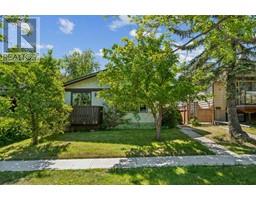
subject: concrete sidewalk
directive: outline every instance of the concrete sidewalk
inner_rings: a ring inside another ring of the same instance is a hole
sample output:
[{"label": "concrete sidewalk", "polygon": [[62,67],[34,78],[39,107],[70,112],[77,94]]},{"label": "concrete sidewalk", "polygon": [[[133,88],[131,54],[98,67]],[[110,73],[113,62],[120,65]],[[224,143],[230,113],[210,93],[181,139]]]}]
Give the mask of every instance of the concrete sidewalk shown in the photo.
[{"label": "concrete sidewalk", "polygon": [[151,157],[129,158],[116,158],[94,159],[79,159],[57,160],[43,160],[21,161],[0,161],[0,171],[29,171],[44,170],[48,169],[53,170],[68,170],[89,169],[104,168],[102,169],[117,168],[125,168],[148,167],[154,167],[175,166],[179,166],[202,165],[206,166],[223,165],[256,165],[256,155],[245,155],[236,157],[229,155],[210,155],[208,156],[179,156],[157,157]]}]

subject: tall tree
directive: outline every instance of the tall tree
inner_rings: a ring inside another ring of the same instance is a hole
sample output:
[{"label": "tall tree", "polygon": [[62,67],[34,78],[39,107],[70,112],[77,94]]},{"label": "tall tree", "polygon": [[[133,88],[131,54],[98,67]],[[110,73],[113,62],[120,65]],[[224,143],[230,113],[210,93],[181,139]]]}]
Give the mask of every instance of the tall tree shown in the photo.
[{"label": "tall tree", "polygon": [[160,140],[160,136],[163,113],[171,107],[176,106],[178,101],[187,94],[188,87],[185,87],[186,82],[179,80],[178,75],[180,69],[176,66],[177,60],[176,55],[172,53],[172,44],[164,39],[163,37],[155,37],[155,34],[146,34],[141,31],[137,35],[135,40],[130,40],[126,38],[122,39],[123,45],[113,45],[112,49],[104,49],[104,57],[109,60],[106,70],[102,72],[98,76],[101,84],[109,86],[109,89],[101,92],[101,95],[109,104],[114,106],[123,111],[129,111],[138,110],[139,106],[144,105],[148,107],[151,111],[155,120],[156,138]]},{"label": "tall tree", "polygon": [[[49,51],[47,55],[40,59],[40,62],[28,63],[10,63],[6,64],[2,63],[0,65],[0,88],[3,89],[3,95],[1,98],[0,110],[8,109],[9,111],[3,112],[6,116],[10,116],[26,123],[28,129],[26,129],[32,133],[32,144],[36,145],[41,137],[62,132],[65,126],[70,108],[64,104],[64,95],[63,84],[60,78],[60,71],[56,62],[52,57],[52,51]],[[11,101],[15,98],[15,105],[12,111],[10,109]]]},{"label": "tall tree", "polygon": [[64,74],[68,80],[80,77],[82,76],[96,71],[99,70],[99,64],[96,60],[94,54],[94,52],[90,50],[86,50],[82,52],[78,51],[73,51],[70,55],[66,55],[63,61],[64,61],[64,66],[63,68]]},{"label": "tall tree", "polygon": [[[142,26],[155,30],[160,27],[165,27],[167,37],[172,40],[176,40],[176,48],[172,51],[187,50],[193,58],[186,64],[191,73],[198,69],[202,69],[207,73],[214,73],[218,77],[222,76],[225,80],[226,84],[226,91],[227,109],[229,124],[229,131],[232,137],[239,139],[252,140],[241,128],[238,118],[236,107],[236,76],[240,74],[249,73],[255,73],[256,43],[256,16],[147,16],[143,17],[135,18]],[[195,56],[194,52],[198,52]]]}]

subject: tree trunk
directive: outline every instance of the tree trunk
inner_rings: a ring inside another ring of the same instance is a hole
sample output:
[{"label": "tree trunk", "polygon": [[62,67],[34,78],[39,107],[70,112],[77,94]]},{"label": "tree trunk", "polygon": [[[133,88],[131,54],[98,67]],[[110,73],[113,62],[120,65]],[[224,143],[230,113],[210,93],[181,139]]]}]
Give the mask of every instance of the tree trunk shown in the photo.
[{"label": "tree trunk", "polygon": [[162,109],[160,109],[158,114],[156,115],[155,120],[156,135],[156,139],[159,140],[160,140],[161,134],[162,119],[162,115],[163,115]]},{"label": "tree trunk", "polygon": [[31,113],[31,117],[32,133],[32,145],[37,145],[38,143],[38,130],[39,132],[38,125],[36,119],[36,117],[34,113]]},{"label": "tree trunk", "polygon": [[238,117],[236,105],[236,78],[235,73],[231,72],[228,72],[227,77],[226,86],[226,90],[227,110],[228,118],[229,132],[231,136],[232,137],[236,139],[243,139],[248,140],[249,137],[247,133],[243,131],[239,122]]}]

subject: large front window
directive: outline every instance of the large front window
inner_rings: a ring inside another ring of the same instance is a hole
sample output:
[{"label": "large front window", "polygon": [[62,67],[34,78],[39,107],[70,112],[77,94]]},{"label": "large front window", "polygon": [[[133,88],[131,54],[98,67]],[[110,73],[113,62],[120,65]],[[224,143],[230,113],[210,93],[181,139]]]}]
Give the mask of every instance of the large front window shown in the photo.
[{"label": "large front window", "polygon": [[237,92],[238,94],[237,101],[238,105],[256,105],[256,81],[239,81],[237,84],[238,88]]},{"label": "large front window", "polygon": [[90,106],[91,104],[91,93],[89,92],[72,92],[72,105],[75,106]]}]

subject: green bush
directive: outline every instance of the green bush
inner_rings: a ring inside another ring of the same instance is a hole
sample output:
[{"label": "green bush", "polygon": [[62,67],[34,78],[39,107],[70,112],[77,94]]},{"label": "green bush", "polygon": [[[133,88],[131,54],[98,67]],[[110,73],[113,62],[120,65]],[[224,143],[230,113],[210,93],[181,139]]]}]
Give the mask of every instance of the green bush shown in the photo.
[{"label": "green bush", "polygon": [[29,133],[26,133],[25,129],[24,128],[24,124],[23,124],[20,122],[11,118],[0,118],[0,146],[8,145],[9,144],[29,138]]},{"label": "green bush", "polygon": [[181,119],[182,121],[180,113],[176,108],[173,108],[167,111],[163,114],[162,125],[162,126],[170,128],[174,128],[175,127],[179,124],[181,124]]},{"label": "green bush", "polygon": [[192,126],[196,127],[197,126],[201,126],[200,122],[199,121],[196,117],[194,117],[190,119],[190,124],[192,124]]},{"label": "green bush", "polygon": [[129,120],[122,118],[124,117],[126,113],[112,107],[109,107],[105,106],[103,113],[103,121],[101,125],[101,129],[111,129],[116,127],[121,124],[127,124]]}]

